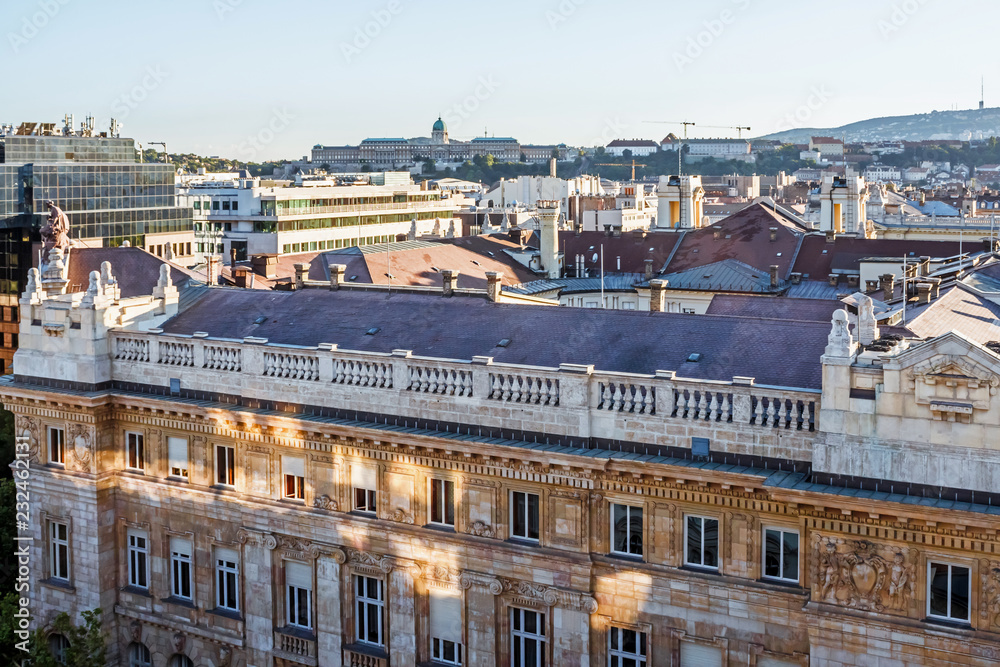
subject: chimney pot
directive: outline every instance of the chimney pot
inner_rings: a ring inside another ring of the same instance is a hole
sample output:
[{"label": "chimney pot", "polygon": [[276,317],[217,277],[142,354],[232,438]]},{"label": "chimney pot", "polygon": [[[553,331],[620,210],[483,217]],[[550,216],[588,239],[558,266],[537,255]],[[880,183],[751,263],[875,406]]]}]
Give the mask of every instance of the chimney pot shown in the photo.
[{"label": "chimney pot", "polygon": [[663,312],[665,305],[665,290],[668,285],[668,281],[660,279],[650,281],[650,312]]},{"label": "chimney pot", "polygon": [[502,274],[499,272],[493,271],[489,271],[485,273],[487,280],[487,298],[491,301],[496,303],[499,299],[501,288]]},{"label": "chimney pot", "polygon": [[651,280],[653,276],[653,270],[654,260],[650,259],[646,259],[644,262],[644,276],[647,281]]},{"label": "chimney pot", "polygon": [[295,271],[295,289],[301,289],[304,287],[304,283],[308,274],[309,264],[305,263],[297,263],[294,265]]},{"label": "chimney pot", "polygon": [[335,291],[340,289],[340,288],[344,283],[344,278],[347,266],[343,264],[332,264],[330,267],[330,289]]},{"label": "chimney pot", "polygon": [[778,286],[779,282],[779,265],[770,265],[769,269],[770,277],[770,285],[772,288]]},{"label": "chimney pot", "polygon": [[770,227],[769,232],[769,236],[770,242],[774,242],[777,240],[777,236],[778,228],[776,227]]},{"label": "chimney pot", "polygon": [[457,286],[457,280],[460,273],[458,270],[444,269],[441,272],[443,280],[443,296],[450,297],[454,295],[454,292]]}]

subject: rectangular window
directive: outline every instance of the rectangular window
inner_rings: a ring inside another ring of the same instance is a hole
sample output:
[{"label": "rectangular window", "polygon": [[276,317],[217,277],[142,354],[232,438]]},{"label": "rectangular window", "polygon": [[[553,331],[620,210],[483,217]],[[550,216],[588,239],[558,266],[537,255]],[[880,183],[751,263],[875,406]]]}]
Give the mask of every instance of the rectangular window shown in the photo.
[{"label": "rectangular window", "polygon": [[235,448],[223,445],[216,445],[216,466],[217,476],[216,483],[220,485],[231,486],[235,486]]},{"label": "rectangular window", "polygon": [[510,664],[514,667],[543,667],[547,664],[545,626],[545,614],[537,611],[517,608],[511,608],[511,659]]},{"label": "rectangular window", "polygon": [[612,504],[611,511],[611,529],[612,533],[611,548],[612,553],[633,556],[643,556],[643,508],[617,504]]},{"label": "rectangular window", "polygon": [[225,548],[216,548],[215,554],[216,566],[216,608],[232,611],[239,611],[239,555],[236,550]]},{"label": "rectangular window", "polygon": [[127,534],[128,540],[128,581],[130,586],[144,589],[148,589],[148,536],[143,532],[129,530]]},{"label": "rectangular window", "polygon": [[646,633],[635,630],[616,627],[612,626],[609,630],[608,663],[609,667],[645,667],[647,663],[647,637]]},{"label": "rectangular window", "polygon": [[511,537],[535,541],[539,540],[539,495],[523,492],[511,491]]},{"label": "rectangular window", "polygon": [[375,513],[377,509],[377,472],[374,467],[362,465],[352,465],[352,485],[354,489],[354,510],[364,512]]},{"label": "rectangular window", "polygon": [[463,649],[462,642],[462,595],[446,589],[432,587],[429,591],[429,615],[432,659],[436,662],[451,665],[461,665]]},{"label": "rectangular window", "polygon": [[384,582],[378,578],[363,576],[355,576],[357,641],[361,643],[376,646],[384,646],[383,626],[384,614]]},{"label": "rectangular window", "polygon": [[939,619],[967,623],[971,620],[969,614],[970,594],[970,568],[941,563],[928,562],[928,616]]},{"label": "rectangular window", "polygon": [[764,532],[764,577],[784,581],[799,582],[799,536],[797,531],[772,528],[767,528]]},{"label": "rectangular window", "polygon": [[236,211],[237,210],[239,209],[238,201],[232,201],[232,210]]},{"label": "rectangular window", "polygon": [[189,460],[188,441],[186,438],[174,437],[168,437],[169,476],[188,479],[188,464]]},{"label": "rectangular window", "polygon": [[170,537],[171,563],[171,596],[177,598],[189,601],[193,599],[192,590],[192,549],[190,540],[177,537]]},{"label": "rectangular window", "polygon": [[230,201],[226,200],[222,201],[222,210],[230,210]]},{"label": "rectangular window", "polygon": [[49,462],[59,464],[65,465],[65,433],[63,429],[59,428],[49,427],[47,430],[48,435],[49,453]]},{"label": "rectangular window", "polygon": [[685,565],[717,569],[718,565],[719,543],[718,519],[693,516],[686,516],[685,527],[686,536]]},{"label": "rectangular window", "polygon": [[286,587],[286,601],[287,621],[289,626],[311,629],[312,625],[311,610],[312,584],[312,572],[310,567],[302,563],[287,562],[284,564]]},{"label": "rectangular window", "polygon": [[144,434],[129,432],[126,434],[127,454],[126,467],[132,470],[142,471],[145,467],[144,462]]},{"label": "rectangular window", "polygon": [[49,523],[49,549],[50,565],[49,572],[51,578],[69,582],[69,561],[68,524],[53,521]]},{"label": "rectangular window", "polygon": [[454,482],[440,479],[430,479],[430,522],[435,524],[451,526],[455,526]]},{"label": "rectangular window", "polygon": [[304,472],[305,462],[303,458],[282,455],[281,459],[284,484],[283,491],[283,498],[295,500],[304,500]]}]

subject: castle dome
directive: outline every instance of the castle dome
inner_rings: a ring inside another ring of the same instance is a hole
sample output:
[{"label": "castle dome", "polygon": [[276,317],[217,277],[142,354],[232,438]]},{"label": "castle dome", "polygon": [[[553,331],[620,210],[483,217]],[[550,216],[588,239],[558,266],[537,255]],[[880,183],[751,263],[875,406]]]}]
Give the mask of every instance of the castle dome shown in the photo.
[{"label": "castle dome", "polygon": [[443,132],[447,131],[446,125],[443,121],[440,116],[435,122],[432,127],[432,132]]}]

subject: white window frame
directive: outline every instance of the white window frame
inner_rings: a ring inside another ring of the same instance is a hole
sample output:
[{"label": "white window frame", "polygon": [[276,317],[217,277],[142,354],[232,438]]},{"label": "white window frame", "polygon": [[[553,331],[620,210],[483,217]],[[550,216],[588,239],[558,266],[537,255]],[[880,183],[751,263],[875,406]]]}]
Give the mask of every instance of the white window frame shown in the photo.
[{"label": "white window frame", "polygon": [[[240,565],[239,561],[230,561],[216,551],[215,558],[216,608],[234,612],[240,612],[239,569]],[[235,606],[228,606],[227,599],[231,591]]]},{"label": "white window frame", "polygon": [[304,489],[304,477],[286,474],[283,475],[282,498],[286,500],[300,501],[304,501],[305,496]]},{"label": "white window frame", "polygon": [[[463,665],[463,644],[433,637],[431,641],[431,657],[433,662],[448,665]],[[444,656],[448,644],[452,644],[454,659],[450,660]]]},{"label": "white window frame", "polygon": [[[66,582],[70,581],[69,523],[57,521],[49,521],[49,571],[51,579]],[[65,537],[59,537],[60,528],[64,529]],[[65,570],[59,565],[65,561]]]},{"label": "white window frame", "polygon": [[[536,493],[526,491],[510,490],[509,497],[510,537],[517,540],[535,543],[540,542],[541,526],[541,495]],[[515,519],[515,497],[518,493],[525,496],[524,535],[518,535],[515,531],[516,524]],[[536,524],[539,535],[536,537],[529,537],[531,521],[531,504],[530,499],[533,495],[536,499],[536,507],[537,511]]]},{"label": "white window frame", "polygon": [[[713,570],[718,571],[721,563],[721,523],[717,517],[705,516],[690,514],[684,514],[684,541],[683,545],[684,563],[687,566],[708,570]],[[700,551],[702,563],[692,562],[688,560],[688,531],[689,519],[701,519],[701,534]],[[716,535],[716,558],[717,562],[714,566],[704,564],[705,558],[705,521],[715,521],[717,526]]]},{"label": "white window frame", "polygon": [[148,590],[149,586],[149,540],[147,532],[135,530],[127,530],[128,570],[128,586]]},{"label": "white window frame", "polygon": [[610,527],[610,553],[617,555],[635,558],[642,558],[644,554],[643,547],[644,525],[640,525],[638,538],[639,537],[640,542],[638,554],[627,551],[620,551],[615,548],[616,538],[615,507],[622,507],[626,509],[626,549],[631,549],[630,545],[632,534],[631,520],[633,511],[636,510],[642,514],[640,521],[644,518],[645,514],[642,506],[635,506],[612,502],[609,515]]},{"label": "white window frame", "polygon": [[[354,576],[355,614],[355,636],[358,643],[369,646],[385,647],[385,588],[383,579],[359,574]],[[368,640],[366,629],[367,613],[368,609],[375,609],[378,622],[376,641]],[[371,583],[375,583],[374,597],[372,596]]]},{"label": "white window frame", "polygon": [[[430,478],[428,483],[429,524],[455,528],[455,485],[453,481],[440,478]],[[434,493],[435,485],[441,485],[438,494],[438,503],[434,503]],[[451,504],[448,503],[448,490],[450,486],[450,492]],[[439,513],[439,518],[435,520],[435,513]],[[449,509],[451,518],[449,522]]]},{"label": "white window frame", "polygon": [[[311,586],[307,588],[294,585],[290,583],[286,582],[285,590],[286,596],[285,601],[287,626],[308,630],[312,630],[313,623],[312,606],[312,590]],[[304,593],[305,616],[306,624],[304,625],[299,622],[302,593]]]},{"label": "white window frame", "polygon": [[[193,544],[187,540],[187,554],[173,550],[173,544],[170,545],[171,583],[171,597],[181,600],[193,601],[194,597],[193,582]],[[188,594],[184,595],[184,586],[186,582]]]},{"label": "white window frame", "polygon": [[[235,447],[229,445],[217,444],[215,448],[216,460],[216,485],[231,488],[235,488]],[[220,464],[225,464],[225,479],[220,479],[221,473]]]},{"label": "white window frame", "polygon": [[[367,489],[359,487],[354,487],[354,511],[371,514],[375,514],[377,510],[377,490]],[[364,500],[360,500],[362,497]]]},{"label": "white window frame", "polygon": [[[168,476],[178,479],[189,480],[190,462],[190,441],[186,438],[182,438],[175,436],[171,436],[167,438],[168,450]],[[175,462],[170,455],[170,440],[185,440],[185,459],[183,468],[176,467],[172,465]]]},{"label": "white window frame", "polygon": [[[946,561],[928,558],[927,565],[927,616],[931,619],[966,625],[971,624],[972,606],[972,597],[971,593],[972,583],[972,569],[969,564],[964,565]],[[948,587],[947,592],[947,615],[943,616],[931,613],[931,588],[932,584],[931,569],[933,565],[948,567],[947,574]],[[969,617],[964,619],[952,617],[952,571],[955,567],[967,570],[968,574],[968,587],[966,595]]]},{"label": "white window frame", "polygon": [[[515,664],[514,656],[517,650],[517,640],[522,639],[519,664],[523,667],[541,667],[549,663],[548,656],[548,645],[545,625],[548,620],[544,611],[514,607],[510,607],[511,613],[510,621],[511,643],[511,652],[509,664]],[[535,641],[538,645],[535,665],[528,665],[525,660],[524,644],[528,641]],[[536,633],[531,633],[525,630],[525,619],[529,613],[536,616]],[[516,629],[519,624],[520,628]]]},{"label": "white window frame", "polygon": [[[638,629],[612,625],[608,629],[608,667],[620,667],[624,664],[624,660],[632,660],[637,667],[646,667],[648,658],[649,642],[648,634]],[[630,653],[623,648],[625,632],[632,632],[636,634],[636,653]],[[642,646],[644,636],[646,652],[642,653]]]},{"label": "white window frame", "polygon": [[47,428],[47,438],[49,463],[64,466],[66,465],[65,429],[51,426]]},{"label": "white window frame", "polygon": [[[130,431],[125,433],[126,447],[126,458],[125,465],[126,469],[135,472],[144,472],[145,468],[144,433]],[[136,465],[132,465],[133,461]]]},{"label": "white window frame", "polygon": [[[764,526],[762,533],[762,549],[761,576],[765,579],[790,583],[799,583],[800,579],[801,557],[801,538],[798,530],[796,529],[778,526]],[[767,560],[767,535],[768,531],[773,531],[778,532],[780,545],[779,550],[779,572],[784,573],[785,568],[784,537],[785,534],[794,534],[796,537],[798,553],[797,558],[797,565],[794,578],[787,578],[783,576],[775,576],[766,574]]]}]

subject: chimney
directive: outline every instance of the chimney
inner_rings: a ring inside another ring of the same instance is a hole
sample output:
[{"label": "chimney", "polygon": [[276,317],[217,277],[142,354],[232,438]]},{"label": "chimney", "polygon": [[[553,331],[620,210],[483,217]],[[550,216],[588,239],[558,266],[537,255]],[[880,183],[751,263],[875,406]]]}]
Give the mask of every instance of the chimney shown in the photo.
[{"label": "chimney", "polygon": [[208,285],[217,285],[219,281],[220,273],[219,267],[220,261],[219,257],[215,255],[211,255],[207,257],[206,281]]},{"label": "chimney", "polygon": [[248,287],[248,281],[247,279],[249,271],[247,267],[233,267],[232,272],[233,278],[236,286],[242,288]]},{"label": "chimney", "polygon": [[612,234],[612,225],[610,224],[604,224],[604,228],[605,236],[610,237]]},{"label": "chimney", "polygon": [[632,231],[634,243],[638,244],[642,243],[646,236],[645,230],[637,229]]},{"label": "chimney", "polygon": [[332,264],[330,267],[330,289],[335,291],[340,289],[340,286],[344,284],[344,278],[346,271],[346,265],[340,264]]},{"label": "chimney", "polygon": [[880,285],[884,295],[883,299],[887,304],[892,297],[894,290],[894,275],[890,273],[880,275]]},{"label": "chimney", "polygon": [[866,292],[868,293],[876,291],[879,287],[879,281],[874,279],[866,279]]},{"label": "chimney", "polygon": [[646,281],[652,280],[653,275],[653,268],[654,260],[650,259],[646,259],[644,262],[644,276]]},{"label": "chimney", "polygon": [[722,231],[719,227],[714,227],[713,230],[713,238],[717,240],[721,238],[722,236]]},{"label": "chimney", "polygon": [[932,296],[933,285],[929,283],[921,282],[916,284],[918,295],[918,303],[926,304],[931,302]]},{"label": "chimney", "polygon": [[301,289],[304,287],[304,283],[307,278],[310,264],[306,263],[297,263],[294,265],[295,271],[295,289]]},{"label": "chimney", "polygon": [[619,226],[613,226],[612,229],[612,236],[618,239],[621,235],[622,228]]},{"label": "chimney", "polygon": [[251,265],[254,272],[255,273],[269,279],[276,278],[277,256],[275,255],[258,254],[251,257]]},{"label": "chimney", "polygon": [[485,273],[487,280],[487,298],[493,302],[497,302],[500,296],[502,275],[500,272],[492,271],[488,271]]},{"label": "chimney", "polygon": [[443,280],[443,296],[450,297],[454,295],[454,292],[457,286],[457,280],[460,273],[458,270],[444,269],[441,272]]},{"label": "chimney", "polygon": [[930,256],[921,256],[920,259],[919,271],[919,275],[925,276],[930,273]]},{"label": "chimney", "polygon": [[557,177],[557,162],[556,158],[550,158],[549,163],[549,172],[550,177],[555,178]]},{"label": "chimney", "polygon": [[802,277],[802,273],[798,272],[794,272],[789,275],[790,282],[795,285],[801,284]]},{"label": "chimney", "polygon": [[989,253],[995,252],[997,248],[997,243],[994,239],[990,238],[982,238],[983,250]]},{"label": "chimney", "polygon": [[860,276],[851,274],[847,276],[847,283],[848,287],[853,288],[858,288],[860,281]]},{"label": "chimney", "polygon": [[538,200],[536,204],[539,220],[539,245],[542,268],[550,279],[556,279],[560,277],[560,268],[558,260],[558,224],[560,204],[559,200]]},{"label": "chimney", "polygon": [[769,238],[770,242],[775,242],[777,239],[778,227],[769,227]]},{"label": "chimney", "polygon": [[512,242],[523,246],[523,230],[519,227],[512,227],[509,231],[509,237]]},{"label": "chimney", "polygon": [[779,265],[770,265],[769,269],[770,275],[770,286],[773,288],[778,286],[779,282]]},{"label": "chimney", "polygon": [[835,242],[836,236],[836,230],[828,230],[825,232],[826,236],[826,243],[831,244]]},{"label": "chimney", "polygon": [[828,282],[830,286],[837,286],[839,282],[839,278],[840,278],[839,274],[832,273],[828,275]]},{"label": "chimney", "polygon": [[665,306],[665,290],[668,285],[668,281],[659,279],[650,281],[650,312],[664,312]]}]

